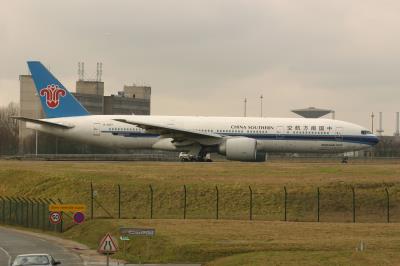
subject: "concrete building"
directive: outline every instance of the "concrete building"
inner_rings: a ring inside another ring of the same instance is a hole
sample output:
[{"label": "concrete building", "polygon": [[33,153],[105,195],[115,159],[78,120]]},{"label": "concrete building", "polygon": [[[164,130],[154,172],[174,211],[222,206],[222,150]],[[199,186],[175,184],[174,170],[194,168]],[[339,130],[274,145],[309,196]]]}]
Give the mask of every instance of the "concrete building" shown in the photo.
[{"label": "concrete building", "polygon": [[110,96],[104,96],[104,114],[118,114],[133,115],[131,114],[140,115],[150,115],[150,100],[123,97],[116,95],[112,95]]},{"label": "concrete building", "polygon": [[123,94],[124,97],[129,98],[136,98],[141,99],[150,100],[151,96],[151,87],[147,86],[126,85],[125,85],[124,85],[123,89],[123,93],[119,92],[119,94]]},{"label": "concrete building", "polygon": [[89,113],[96,115],[104,114],[104,82],[98,81],[92,81],[80,80],[76,82],[76,93],[72,93],[79,102],[87,109]]},{"label": "concrete building", "polygon": [[[119,91],[117,95],[104,96],[104,82],[98,81],[78,80],[76,83],[76,92],[72,93],[77,99],[91,114],[97,115],[108,114],[106,115],[119,114],[125,114],[150,115],[151,91],[151,87],[147,86],[124,86],[123,91]],[[45,117],[41,105],[32,77],[29,75],[20,75],[20,116],[39,119]],[[19,139],[19,153],[23,154],[30,153],[35,153],[36,149],[35,132],[26,128],[24,122],[20,122]],[[57,146],[57,141],[52,145]]]},{"label": "concrete building", "polygon": [[105,96],[104,101],[104,114],[125,114],[129,115],[133,114],[138,115],[150,115],[150,107],[151,91],[151,87],[145,86],[138,86],[134,85],[130,86],[124,85],[123,91],[119,91],[117,95]]},{"label": "concrete building", "polygon": [[[19,75],[20,87],[20,116],[39,119],[44,117],[43,111],[41,105],[39,97],[37,97],[37,93],[32,77],[29,75]],[[26,122],[19,122],[19,147],[18,149],[21,154],[24,150],[25,153],[33,153],[34,149],[33,145],[35,140],[34,132],[30,129],[26,128]]]}]

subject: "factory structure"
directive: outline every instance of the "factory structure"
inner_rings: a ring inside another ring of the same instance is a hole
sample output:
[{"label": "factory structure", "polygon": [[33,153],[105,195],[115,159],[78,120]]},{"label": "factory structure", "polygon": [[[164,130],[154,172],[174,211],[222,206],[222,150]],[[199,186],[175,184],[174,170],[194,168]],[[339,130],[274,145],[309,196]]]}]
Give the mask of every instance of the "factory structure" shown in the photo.
[{"label": "factory structure", "polygon": [[[150,115],[151,99],[151,86],[126,85],[119,91],[115,94],[109,95],[105,95],[105,83],[101,81],[102,69],[102,64],[97,62],[97,78],[92,80],[84,78],[84,63],[78,63],[78,79],[76,82],[75,92],[71,92],[78,101],[87,109],[90,114],[97,115]],[[19,75],[20,87],[20,116],[38,119],[45,118],[37,92],[31,75]],[[35,132],[26,128],[25,123],[21,122],[19,129],[19,154],[35,153],[37,150],[37,137]],[[58,148],[58,140],[51,140],[52,136],[41,136],[41,143],[54,141],[54,146]]]}]

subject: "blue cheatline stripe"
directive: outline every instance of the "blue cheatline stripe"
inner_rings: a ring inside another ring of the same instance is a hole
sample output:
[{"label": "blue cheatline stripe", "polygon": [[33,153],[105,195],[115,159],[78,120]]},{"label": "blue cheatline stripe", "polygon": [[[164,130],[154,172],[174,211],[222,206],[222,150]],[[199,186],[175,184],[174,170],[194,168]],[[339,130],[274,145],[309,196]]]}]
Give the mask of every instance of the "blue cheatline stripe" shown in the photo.
[{"label": "blue cheatline stripe", "polygon": [[[220,134],[226,136],[240,136],[252,138],[262,140],[294,140],[317,141],[339,141],[351,143],[363,144],[370,145],[374,145],[378,143],[378,138],[371,136],[357,136],[347,135],[340,137],[329,135],[293,135],[287,134],[283,135],[269,134],[247,134],[234,133],[230,134]],[[155,138],[161,136],[158,134],[150,134],[142,132],[130,132],[108,131],[101,131],[104,133],[111,133],[115,135],[127,137],[142,137]]]}]

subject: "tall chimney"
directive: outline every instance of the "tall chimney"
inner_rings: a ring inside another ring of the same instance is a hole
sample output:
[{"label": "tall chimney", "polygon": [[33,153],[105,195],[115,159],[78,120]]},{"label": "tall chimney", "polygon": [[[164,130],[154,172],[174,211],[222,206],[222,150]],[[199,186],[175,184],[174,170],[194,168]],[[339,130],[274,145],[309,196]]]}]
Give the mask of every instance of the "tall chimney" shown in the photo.
[{"label": "tall chimney", "polygon": [[400,136],[400,130],[399,126],[400,122],[399,112],[396,112],[396,129],[394,135],[395,136]]}]

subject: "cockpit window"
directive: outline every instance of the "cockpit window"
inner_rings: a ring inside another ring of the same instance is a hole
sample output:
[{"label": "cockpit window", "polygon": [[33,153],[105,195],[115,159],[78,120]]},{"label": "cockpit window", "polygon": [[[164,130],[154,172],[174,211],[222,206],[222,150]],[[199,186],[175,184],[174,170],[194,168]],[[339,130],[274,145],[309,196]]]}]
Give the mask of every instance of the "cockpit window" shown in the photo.
[{"label": "cockpit window", "polygon": [[372,132],[367,130],[362,130],[361,133],[363,135],[372,134]]}]

